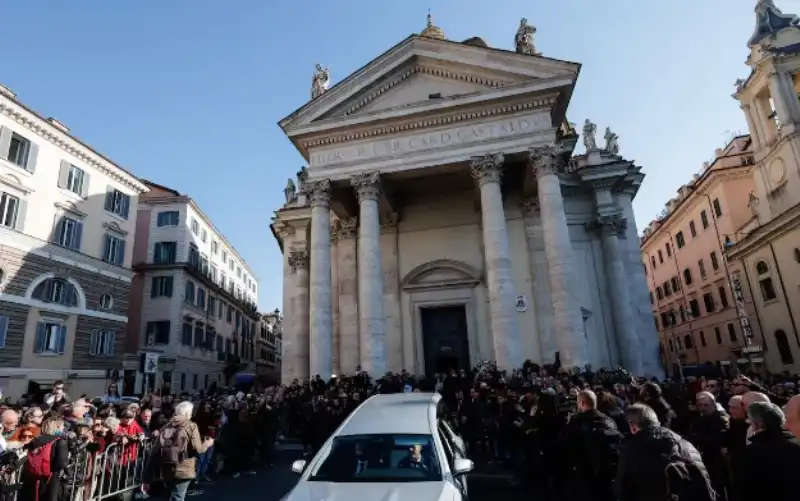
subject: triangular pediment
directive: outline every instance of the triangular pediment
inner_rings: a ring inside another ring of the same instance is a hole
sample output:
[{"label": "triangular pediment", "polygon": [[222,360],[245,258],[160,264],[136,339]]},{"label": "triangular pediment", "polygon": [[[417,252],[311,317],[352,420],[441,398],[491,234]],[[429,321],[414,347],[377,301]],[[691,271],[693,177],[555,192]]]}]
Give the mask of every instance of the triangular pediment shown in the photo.
[{"label": "triangular pediment", "polygon": [[442,101],[455,103],[460,99],[481,94],[492,95],[505,88],[516,88],[529,82],[545,82],[562,77],[574,81],[580,68],[579,64],[542,57],[519,54],[510,51],[465,45],[457,42],[435,40],[413,36],[405,40],[355,72],[281,121],[280,125],[289,136],[306,133],[329,124],[335,124],[345,118],[365,116],[379,120],[396,111],[423,112],[426,106],[440,105]]}]

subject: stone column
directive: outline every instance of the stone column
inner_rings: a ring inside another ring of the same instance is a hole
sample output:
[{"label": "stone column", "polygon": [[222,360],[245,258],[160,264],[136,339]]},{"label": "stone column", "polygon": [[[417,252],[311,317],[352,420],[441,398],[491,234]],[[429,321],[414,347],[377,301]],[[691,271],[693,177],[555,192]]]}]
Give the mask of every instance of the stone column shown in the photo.
[{"label": "stone column", "polygon": [[617,351],[614,358],[618,358],[619,364],[634,374],[642,374],[642,362],[636,327],[636,320],[633,316],[627,285],[628,278],[624,259],[620,248],[619,233],[625,231],[626,225],[625,220],[618,216],[602,216],[592,225],[600,232],[603,251],[604,265],[611,307]]},{"label": "stone column", "polygon": [[311,205],[310,266],[310,377],[320,375],[327,379],[332,373],[332,289],[330,213],[330,182],[326,179],[308,183],[307,192]]},{"label": "stone column", "polygon": [[357,261],[356,240],[357,218],[341,219],[338,231],[337,258],[338,278],[340,353],[339,351],[340,371],[344,374],[354,374],[360,362],[360,349],[359,334]]},{"label": "stone column", "polygon": [[340,346],[341,339],[340,334],[340,325],[339,316],[340,312],[339,305],[339,294],[337,293],[339,286],[339,276],[338,257],[339,249],[338,242],[340,221],[336,220],[331,226],[331,278],[332,302],[332,344],[331,359],[332,373],[339,374],[341,370],[339,354],[341,353]]},{"label": "stone column", "polygon": [[504,158],[502,154],[488,154],[481,157],[473,157],[471,161],[471,175],[479,183],[481,203],[483,236],[490,307],[490,322],[496,362],[501,369],[512,370],[521,366],[524,358],[515,304],[516,294],[509,248],[509,242],[500,183]]},{"label": "stone column", "polygon": [[286,382],[295,379],[303,380],[309,378],[309,355],[310,349],[309,326],[309,295],[308,252],[304,249],[289,250],[288,264],[292,274],[288,278],[290,285],[289,290],[291,294],[290,305],[290,318],[289,329],[284,329],[284,334],[282,340],[282,379]]},{"label": "stone column", "polygon": [[376,171],[351,176],[350,180],[357,193],[359,202],[358,269],[358,293],[359,327],[361,350],[361,367],[376,378],[382,377],[387,371],[383,287],[383,280],[381,264],[379,206],[380,186],[380,174]]},{"label": "stone column", "polygon": [[757,124],[752,115],[751,105],[747,104],[744,104],[740,106],[743,111],[745,115],[748,126],[754,145],[754,150],[759,150],[764,143],[761,138],[761,132],[758,128]]},{"label": "stone column", "polygon": [[552,364],[555,360],[555,354],[558,350],[553,331],[552,319],[553,315],[551,296],[550,280],[548,274],[548,268],[538,197],[533,196],[523,201],[522,207],[523,211],[527,244],[532,275],[533,302],[541,355],[541,364]]},{"label": "stone column", "polygon": [[777,130],[775,122],[770,117],[771,111],[767,98],[756,97],[753,102],[757,122],[759,123],[762,134],[762,138],[767,145],[771,144],[777,137]]},{"label": "stone column", "polygon": [[549,269],[553,315],[553,324],[562,367],[583,367],[587,362],[587,348],[582,317],[575,258],[566,218],[560,180],[558,176],[560,149],[554,145],[531,150],[531,158],[537,179],[537,185],[546,255]]},{"label": "stone column", "polygon": [[788,95],[785,80],[787,76],[784,72],[774,71],[769,74],[768,84],[773,103],[781,129],[782,134],[793,132],[795,122],[797,119],[795,111],[796,108],[790,100],[797,97]]},{"label": "stone column", "polygon": [[397,222],[393,219],[381,225],[381,250],[384,296],[384,313],[386,338],[387,370],[397,373],[407,368],[404,362],[404,348],[400,304],[400,289],[398,265],[398,231]]}]

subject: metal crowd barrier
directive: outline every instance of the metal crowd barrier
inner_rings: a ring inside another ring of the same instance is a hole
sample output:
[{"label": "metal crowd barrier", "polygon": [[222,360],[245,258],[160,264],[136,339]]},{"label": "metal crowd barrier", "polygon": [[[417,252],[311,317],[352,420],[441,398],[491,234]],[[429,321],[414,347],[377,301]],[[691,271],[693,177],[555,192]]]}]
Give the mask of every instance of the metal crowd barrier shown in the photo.
[{"label": "metal crowd barrier", "polygon": [[20,467],[3,469],[0,473],[0,488],[2,488],[0,495],[0,500],[5,501],[16,501],[21,483],[22,468],[20,462]]}]

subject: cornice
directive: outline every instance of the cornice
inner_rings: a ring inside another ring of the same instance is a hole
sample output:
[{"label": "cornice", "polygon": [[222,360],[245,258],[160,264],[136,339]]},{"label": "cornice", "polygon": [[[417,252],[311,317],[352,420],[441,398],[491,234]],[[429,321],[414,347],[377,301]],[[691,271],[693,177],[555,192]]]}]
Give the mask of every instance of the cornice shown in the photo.
[{"label": "cornice", "polygon": [[755,229],[743,239],[727,249],[726,252],[729,260],[738,259],[750,255],[764,245],[773,241],[779,237],[784,235],[791,231],[800,227],[800,204],[797,204],[792,207],[773,219]]},{"label": "cornice", "polygon": [[124,186],[132,190],[137,194],[149,191],[146,185],[139,181],[137,177],[116,165],[87,145],[59,129],[40,116],[16,102],[0,97],[0,112],[42,138]]},{"label": "cornice", "polygon": [[547,97],[514,104],[507,104],[466,112],[457,112],[452,114],[421,118],[414,121],[397,124],[391,124],[375,127],[365,130],[326,136],[299,143],[302,149],[325,146],[410,131],[429,128],[495,116],[514,113],[526,110],[550,106],[556,103],[556,98]]}]

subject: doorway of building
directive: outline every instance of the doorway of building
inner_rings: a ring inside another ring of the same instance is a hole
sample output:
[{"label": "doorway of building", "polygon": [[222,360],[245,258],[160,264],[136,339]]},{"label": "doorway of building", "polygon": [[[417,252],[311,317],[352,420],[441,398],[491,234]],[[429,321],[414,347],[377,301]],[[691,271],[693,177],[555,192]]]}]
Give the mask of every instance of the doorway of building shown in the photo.
[{"label": "doorway of building", "polygon": [[470,371],[470,365],[466,313],[464,305],[429,307],[421,308],[421,318],[424,356],[425,374],[431,378],[434,374],[461,370]]}]

